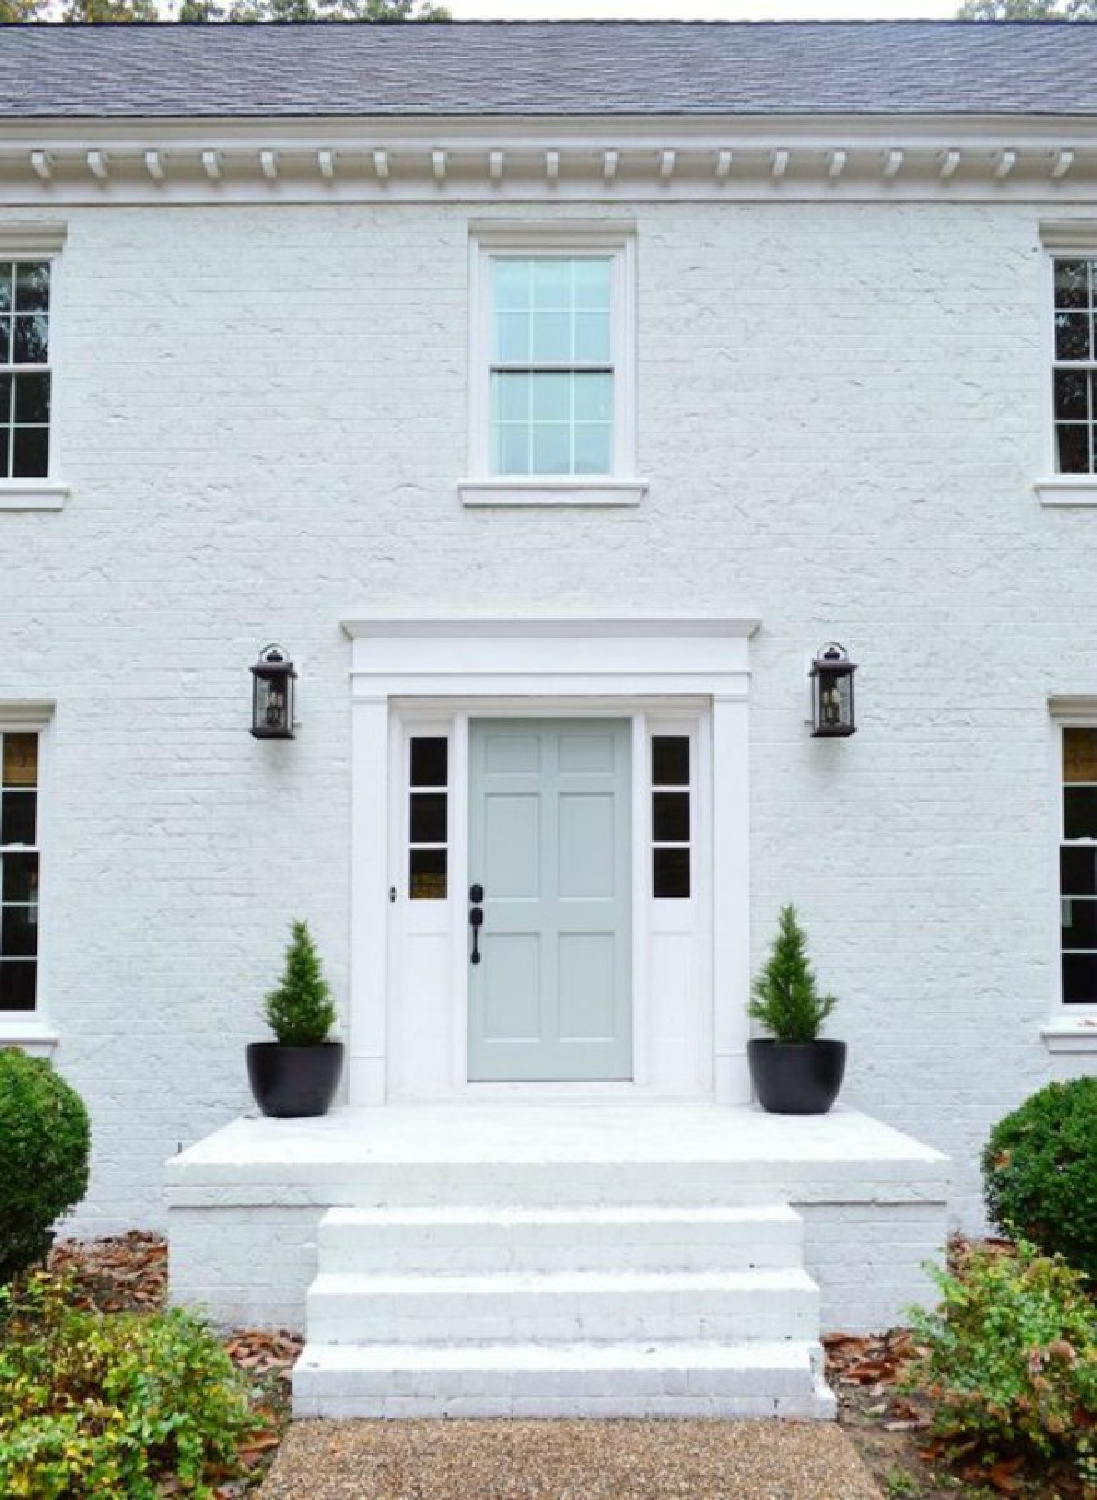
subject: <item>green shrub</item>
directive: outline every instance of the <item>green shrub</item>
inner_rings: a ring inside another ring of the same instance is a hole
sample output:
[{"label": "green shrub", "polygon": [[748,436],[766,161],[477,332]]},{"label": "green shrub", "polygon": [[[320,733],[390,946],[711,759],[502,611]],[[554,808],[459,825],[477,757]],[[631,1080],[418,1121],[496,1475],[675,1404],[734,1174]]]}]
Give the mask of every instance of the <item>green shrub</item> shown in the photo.
[{"label": "green shrub", "polygon": [[912,1312],[915,1339],[926,1347],[908,1376],[911,1385],[928,1391],[935,1403],[934,1429],[952,1449],[991,1455],[1017,1454],[1045,1466],[1067,1460],[1075,1465],[1081,1477],[1092,1479],[1097,1458],[1097,1311],[1081,1275],[1058,1258],[1041,1257],[1034,1248],[1021,1243],[1014,1255],[992,1247],[974,1247],[958,1256],[954,1273],[933,1272],[943,1300],[933,1313]]},{"label": "green shrub", "polygon": [[90,1130],[87,1112],[78,1094],[44,1061],[13,1049],[0,1050],[0,1285],[44,1257],[50,1244],[49,1229],[55,1220],[78,1204],[87,1190]]},{"label": "green shrub", "polygon": [[983,1153],[982,1164],[988,1209],[993,1222],[1008,1236],[1027,1240],[1046,1253],[1057,1253],[1097,1283],[1097,1077],[1087,1077],[1064,1083],[1053,1083],[1037,1092],[996,1126]]},{"label": "green shrub", "polygon": [[318,1046],[325,1041],[337,1015],[307,923],[296,920],[292,925],[292,940],[286,950],[284,975],[280,986],[266,997],[265,1017],[280,1043],[288,1046]]},{"label": "green shrub", "polygon": [[833,996],[818,994],[815,977],[807,959],[805,935],[799,925],[794,906],[786,905],[780,912],[779,929],[772,946],[770,958],[753,984],[754,999],[749,1003],[748,1014],[781,1042],[803,1043],[815,1041],[823,1024],[838,1003]]},{"label": "green shrub", "polygon": [[212,1497],[212,1485],[239,1471],[237,1453],[241,1440],[260,1426],[249,1410],[246,1390],[224,1350],[205,1326],[181,1310],[153,1315],[101,1314],[71,1306],[71,1285],[62,1279],[39,1273],[20,1293],[0,1292],[0,1495],[29,1500],[60,1500],[82,1495],[102,1500],[156,1500],[162,1480],[173,1479],[183,1494]]}]

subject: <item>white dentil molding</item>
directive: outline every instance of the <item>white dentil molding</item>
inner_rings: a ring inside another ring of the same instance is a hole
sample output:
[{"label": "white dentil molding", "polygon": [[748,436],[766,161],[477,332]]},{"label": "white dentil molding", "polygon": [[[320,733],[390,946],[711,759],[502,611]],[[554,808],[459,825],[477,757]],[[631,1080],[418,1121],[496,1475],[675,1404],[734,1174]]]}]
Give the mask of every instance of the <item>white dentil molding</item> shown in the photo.
[{"label": "white dentil molding", "polygon": [[280,118],[263,120],[15,121],[0,123],[0,205],[70,203],[398,200],[583,200],[806,198],[1032,200],[1097,202],[1097,117],[749,117],[663,118],[654,116],[523,119]]}]

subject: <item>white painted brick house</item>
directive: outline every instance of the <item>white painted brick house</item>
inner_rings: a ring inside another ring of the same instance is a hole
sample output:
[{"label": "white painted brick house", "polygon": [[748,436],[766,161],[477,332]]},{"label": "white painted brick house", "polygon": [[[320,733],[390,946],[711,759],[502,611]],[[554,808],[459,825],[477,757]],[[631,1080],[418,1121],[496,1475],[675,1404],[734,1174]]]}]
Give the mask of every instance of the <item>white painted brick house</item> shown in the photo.
[{"label": "white painted brick house", "polygon": [[[90,1103],[96,1157],[81,1230],[164,1224],[167,1176],[177,1290],[225,1316],[302,1320],[306,1287],[315,1357],[298,1382],[300,1410],[830,1410],[814,1379],[813,1320],[853,1327],[895,1320],[944,1230],[949,1156],[951,1218],[979,1225],[978,1151],[993,1121],[1048,1079],[1091,1069],[1097,1046],[1097,374],[1097,30],[1083,26],[902,25],[31,28],[0,36],[0,689],[3,783],[0,1039],[49,1053]],[[748,1110],[748,986],[787,900],[797,903],[851,1056],[841,1110],[824,1120],[781,1122]],[[309,918],[339,999],[347,1054],[344,1105],[325,1123],[227,1122],[250,1109],[242,1056],[294,916]],[[856,737],[811,737],[806,666],[833,639],[858,662]],[[249,665],[270,640],[288,649],[299,671],[296,738],[251,738]],[[548,863],[557,895],[603,903],[551,948],[507,927],[492,890],[545,897]],[[432,1357],[406,1309],[439,1294],[438,1269],[455,1273]],[[467,893],[486,887],[485,964],[470,967]],[[654,1373],[629,1363],[629,1337],[670,1349]],[[549,1274],[556,1283],[499,1288],[492,1276]]]}]

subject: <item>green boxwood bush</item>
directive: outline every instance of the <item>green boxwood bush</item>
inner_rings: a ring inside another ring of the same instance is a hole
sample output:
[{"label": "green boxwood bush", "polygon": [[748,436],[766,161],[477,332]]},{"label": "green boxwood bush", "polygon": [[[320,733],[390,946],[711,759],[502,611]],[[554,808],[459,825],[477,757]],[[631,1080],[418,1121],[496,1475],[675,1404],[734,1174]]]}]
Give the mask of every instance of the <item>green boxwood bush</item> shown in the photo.
[{"label": "green boxwood bush", "polygon": [[1026,1239],[1048,1254],[1060,1253],[1067,1262],[1087,1274],[1097,1287],[1097,1076],[1051,1084],[1030,1097],[996,1126],[983,1153],[982,1164],[988,1211],[994,1223],[1009,1237]]},{"label": "green boxwood bush", "polygon": [[76,1496],[107,1500],[156,1500],[170,1481],[170,1493],[212,1498],[219,1483],[241,1472],[238,1448],[264,1426],[250,1410],[246,1386],[210,1329],[182,1310],[158,1314],[103,1314],[73,1305],[73,1287],[66,1280],[39,1272],[20,1291],[0,1291],[0,1494],[9,1500],[69,1500]]},{"label": "green boxwood bush", "polygon": [[50,1225],[82,1200],[87,1188],[91,1131],[87,1111],[79,1096],[46,1061],[13,1049],[0,1050],[0,1286],[9,1281],[14,1275],[43,1258],[48,1249]]},{"label": "green boxwood bush", "polygon": [[958,1255],[953,1274],[933,1272],[943,1299],[934,1312],[913,1311],[911,1324],[924,1352],[907,1374],[909,1386],[926,1391],[934,1399],[934,1430],[954,1452],[987,1457],[1018,1456],[1030,1461],[1037,1470],[1070,1463],[1084,1485],[1097,1481],[1097,1308],[1089,1294],[1086,1279],[1058,1257],[1044,1257],[1023,1242],[1014,1254],[987,1246],[974,1247]]}]

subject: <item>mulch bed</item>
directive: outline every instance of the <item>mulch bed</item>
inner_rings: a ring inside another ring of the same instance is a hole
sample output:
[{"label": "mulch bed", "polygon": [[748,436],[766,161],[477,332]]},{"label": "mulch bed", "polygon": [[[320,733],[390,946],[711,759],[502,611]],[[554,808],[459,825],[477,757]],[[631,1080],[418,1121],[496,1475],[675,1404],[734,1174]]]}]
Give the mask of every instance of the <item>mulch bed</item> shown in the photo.
[{"label": "mulch bed", "polygon": [[[1061,1481],[1023,1473],[1016,1462],[950,1472],[930,1433],[932,1409],[929,1400],[900,1390],[900,1382],[915,1351],[909,1330],[897,1329],[876,1337],[826,1336],[827,1377],[838,1398],[839,1419],[885,1496],[906,1500],[937,1500],[941,1497],[1011,1496],[1018,1500],[1071,1500],[1082,1492],[1066,1477]],[[79,1297],[102,1312],[155,1312],[166,1304],[168,1276],[166,1242],[156,1234],[134,1231],[124,1235],[88,1241],[61,1241],[50,1255],[50,1269],[74,1274]],[[216,1493],[225,1500],[255,1491],[270,1466],[290,1418],[290,1372],[304,1341],[292,1332],[237,1329],[222,1336],[227,1353],[249,1381],[255,1406],[273,1418],[273,1429],[244,1452],[250,1478],[221,1486]]]}]

